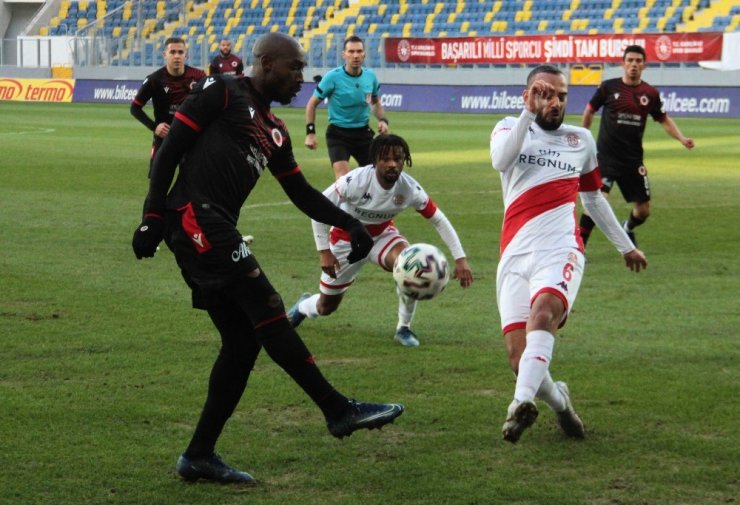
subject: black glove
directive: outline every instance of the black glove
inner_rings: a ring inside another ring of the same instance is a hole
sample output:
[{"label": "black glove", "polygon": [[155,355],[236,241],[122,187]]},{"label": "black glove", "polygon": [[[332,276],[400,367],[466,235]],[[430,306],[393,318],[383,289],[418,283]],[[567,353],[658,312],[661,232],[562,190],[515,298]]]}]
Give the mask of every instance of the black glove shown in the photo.
[{"label": "black glove", "polygon": [[374,245],[374,241],[363,224],[355,218],[348,227],[346,231],[350,234],[351,240],[351,251],[348,256],[348,260],[350,264],[354,263],[361,260],[367,256]]},{"label": "black glove", "polygon": [[145,257],[153,257],[157,249],[158,244],[161,242],[164,236],[164,220],[161,215],[152,213],[146,213],[141,223],[134,233],[132,242],[132,246],[137,259],[141,259]]}]

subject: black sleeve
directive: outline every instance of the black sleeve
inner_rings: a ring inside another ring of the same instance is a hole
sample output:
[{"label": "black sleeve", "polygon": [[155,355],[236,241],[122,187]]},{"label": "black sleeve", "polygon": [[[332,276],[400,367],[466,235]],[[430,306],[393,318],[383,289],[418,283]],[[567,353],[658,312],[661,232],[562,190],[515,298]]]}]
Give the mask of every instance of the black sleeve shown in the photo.
[{"label": "black sleeve", "polygon": [[151,77],[148,77],[141,86],[130,106],[130,114],[134,117],[151,131],[154,131],[156,127],[155,121],[149,117],[143,109],[146,104],[153,96],[152,81]]},{"label": "black sleeve", "polygon": [[223,110],[227,101],[227,91],[223,80],[219,78],[209,77],[197,84],[180,107],[174,119],[169,132],[162,145],[158,150],[153,161],[150,179],[149,192],[144,206],[145,212],[162,213],[166,205],[166,196],[174,178],[176,168],[183,154],[187,152],[195,143],[200,134]]},{"label": "black sleeve", "polygon": [[300,170],[296,168],[296,171],[286,176],[277,178],[284,191],[296,207],[313,220],[347,230],[351,222],[356,219],[337,207],[318,190],[309,184]]},{"label": "black sleeve", "polygon": [[594,112],[599,110],[603,106],[605,102],[606,89],[603,82],[596,90],[593,95],[589,102],[590,107]]},{"label": "black sleeve", "polygon": [[147,115],[142,106],[138,105],[136,102],[132,102],[130,108],[130,113],[140,122],[150,130],[153,131],[155,130],[156,126],[155,122]]}]

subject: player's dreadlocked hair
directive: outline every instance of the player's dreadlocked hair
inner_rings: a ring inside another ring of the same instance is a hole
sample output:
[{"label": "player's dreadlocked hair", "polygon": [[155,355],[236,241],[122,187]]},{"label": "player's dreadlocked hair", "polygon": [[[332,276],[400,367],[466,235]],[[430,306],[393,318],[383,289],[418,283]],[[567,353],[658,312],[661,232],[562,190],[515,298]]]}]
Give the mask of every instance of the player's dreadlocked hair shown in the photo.
[{"label": "player's dreadlocked hair", "polygon": [[370,159],[374,164],[394,149],[400,147],[404,154],[404,164],[409,167],[413,166],[409,147],[406,141],[400,136],[393,134],[385,134],[383,135],[377,135],[371,143],[369,150]]}]

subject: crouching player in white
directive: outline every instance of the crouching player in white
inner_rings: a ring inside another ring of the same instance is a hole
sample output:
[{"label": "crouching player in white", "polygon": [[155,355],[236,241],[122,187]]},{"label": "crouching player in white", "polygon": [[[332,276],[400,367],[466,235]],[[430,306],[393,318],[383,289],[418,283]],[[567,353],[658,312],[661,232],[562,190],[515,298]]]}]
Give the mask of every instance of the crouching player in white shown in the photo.
[{"label": "crouching player in white", "polygon": [[[374,245],[369,255],[363,260],[349,265],[347,257],[351,249],[350,238],[346,231],[314,221],[312,223],[316,245],[319,252],[322,271],[319,294],[304,293],[287,314],[295,328],[307,317],[311,319],[332,314],[336,310],[365,263],[372,262],[391,273],[397,256],[409,245],[405,237],[394,227],[393,218],[404,209],[411,207],[432,223],[455,259],[453,278],[458,279],[460,286],[466,288],[472,284],[473,276],[457,233],[443,212],[439,209],[417,181],[403,171],[404,167],[413,165],[407,142],[398,135],[388,134],[375,137],[370,146],[370,158],[373,164],[358,168],[341,177],[323,192],[331,201],[364,224],[374,240]],[[418,302],[399,293],[398,323],[394,339],[404,346],[417,347],[419,342],[410,326]]]},{"label": "crouching player in white", "polygon": [[572,406],[567,385],[563,382],[554,382],[549,371],[557,329],[563,325],[576,297],[584,271],[583,245],[577,232],[576,201],[579,191],[583,205],[599,227],[623,256],[627,267],[637,272],[647,266],[645,255],[633,245],[600,191],[601,179],[596,159],[596,145],[588,129],[563,124],[568,90],[566,79],[561,70],[544,64],[529,73],[524,93],[525,109],[518,118],[506,117],[496,125],[491,135],[490,152],[493,167],[500,172],[505,210],[500,247],[501,256],[497,271],[497,297],[505,343],[511,367],[517,375],[515,391],[502,431],[504,440],[515,443],[538,416],[535,398],[541,399],[556,412],[559,425],[568,437],[584,438],[584,425]]}]

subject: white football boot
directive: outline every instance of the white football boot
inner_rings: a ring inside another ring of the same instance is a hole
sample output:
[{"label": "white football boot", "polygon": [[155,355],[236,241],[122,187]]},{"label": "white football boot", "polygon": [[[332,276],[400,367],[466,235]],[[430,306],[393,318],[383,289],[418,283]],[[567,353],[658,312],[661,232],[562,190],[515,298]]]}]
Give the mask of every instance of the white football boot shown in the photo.
[{"label": "white football boot", "polygon": [[567,384],[561,381],[559,381],[554,383],[565,400],[566,406],[565,410],[556,413],[559,426],[568,437],[581,439],[585,437],[585,428],[582,421],[575,411],[571,401]]}]

